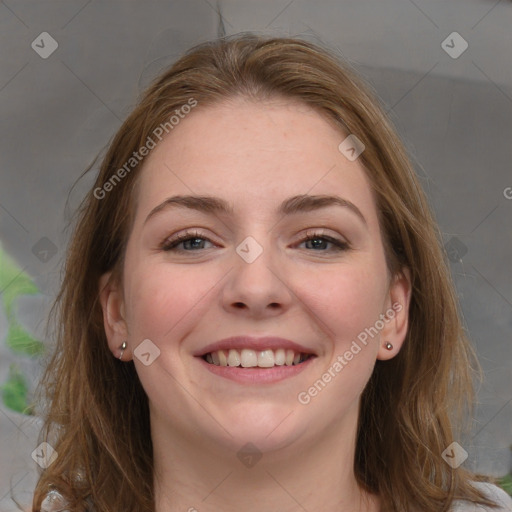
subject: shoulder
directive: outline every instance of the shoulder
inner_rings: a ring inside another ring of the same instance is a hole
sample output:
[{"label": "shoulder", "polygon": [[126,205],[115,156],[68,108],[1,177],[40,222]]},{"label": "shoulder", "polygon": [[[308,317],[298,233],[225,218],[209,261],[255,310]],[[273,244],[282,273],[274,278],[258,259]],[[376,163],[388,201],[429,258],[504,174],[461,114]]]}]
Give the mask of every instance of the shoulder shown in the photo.
[{"label": "shoulder", "polygon": [[498,504],[497,508],[488,507],[462,500],[458,500],[454,502],[450,512],[512,512],[512,497],[509,495],[502,489],[492,484],[483,482],[472,482],[472,485],[476,488],[484,492],[486,496]]}]

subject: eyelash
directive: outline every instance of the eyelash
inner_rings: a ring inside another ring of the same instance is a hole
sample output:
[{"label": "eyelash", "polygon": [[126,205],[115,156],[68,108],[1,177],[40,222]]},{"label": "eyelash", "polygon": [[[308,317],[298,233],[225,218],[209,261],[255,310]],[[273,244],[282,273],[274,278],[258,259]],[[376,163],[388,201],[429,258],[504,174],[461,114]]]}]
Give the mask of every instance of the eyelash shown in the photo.
[{"label": "eyelash", "polygon": [[[176,251],[179,252],[197,252],[183,249],[177,250],[176,248],[180,243],[191,240],[198,239],[205,240],[213,243],[211,240],[203,236],[198,231],[188,231],[177,236],[173,239],[164,241],[161,246],[160,249],[166,252]],[[331,249],[331,251],[338,252],[350,249],[350,243],[325,235],[320,232],[307,232],[305,237],[304,237],[297,243],[301,243],[317,239],[318,240],[324,240],[332,244],[335,248]],[[317,252],[331,252],[327,250],[325,251],[314,251]]]}]

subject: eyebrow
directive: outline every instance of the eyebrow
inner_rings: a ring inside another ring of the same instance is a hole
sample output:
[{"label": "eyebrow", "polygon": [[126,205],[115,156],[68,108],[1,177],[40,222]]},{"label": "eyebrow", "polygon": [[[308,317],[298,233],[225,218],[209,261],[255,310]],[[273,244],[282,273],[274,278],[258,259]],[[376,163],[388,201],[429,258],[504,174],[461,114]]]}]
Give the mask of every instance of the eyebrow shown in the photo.
[{"label": "eyebrow", "polygon": [[[365,218],[357,206],[348,200],[338,196],[328,195],[297,195],[284,200],[279,207],[277,211],[277,215],[290,215],[318,210],[324,208],[335,206],[343,207],[348,209],[357,215],[366,226],[367,223]],[[151,210],[143,224],[159,213],[170,208],[185,208],[205,213],[222,214],[233,215],[233,208],[231,204],[223,199],[217,197],[207,196],[177,195],[168,198]]]}]

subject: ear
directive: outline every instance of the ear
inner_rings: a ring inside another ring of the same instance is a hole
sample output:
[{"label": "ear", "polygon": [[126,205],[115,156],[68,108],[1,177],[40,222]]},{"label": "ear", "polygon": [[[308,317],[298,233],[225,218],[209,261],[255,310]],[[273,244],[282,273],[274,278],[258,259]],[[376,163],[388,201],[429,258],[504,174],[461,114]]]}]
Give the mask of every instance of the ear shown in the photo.
[{"label": "ear", "polygon": [[[99,295],[103,313],[104,326],[109,348],[113,355],[118,359],[121,354],[121,346],[124,341],[127,341],[128,335],[127,325],[125,320],[124,301],[122,291],[119,285],[111,278],[113,273],[109,272],[102,275],[99,281]],[[123,355],[123,361],[132,360],[131,351],[127,348]]]},{"label": "ear", "polygon": [[[409,268],[403,267],[391,280],[385,311],[383,312],[387,320],[384,327],[381,332],[380,341],[381,345],[378,352],[377,359],[382,360],[388,360],[396,356],[400,350],[407,334],[408,324],[409,309],[411,294],[411,280]],[[394,347],[389,350],[385,348],[386,343],[390,343]]]}]

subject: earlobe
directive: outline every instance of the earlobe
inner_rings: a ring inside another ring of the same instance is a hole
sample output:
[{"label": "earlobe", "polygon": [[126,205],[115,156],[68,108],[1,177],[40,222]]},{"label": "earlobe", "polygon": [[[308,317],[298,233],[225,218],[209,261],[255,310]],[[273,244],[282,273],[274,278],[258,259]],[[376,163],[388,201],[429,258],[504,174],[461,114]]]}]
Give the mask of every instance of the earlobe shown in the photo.
[{"label": "earlobe", "polygon": [[390,285],[389,293],[388,308],[385,313],[388,319],[388,323],[381,333],[380,344],[377,359],[382,360],[389,360],[396,356],[400,350],[405,340],[408,329],[408,321],[410,300],[412,291],[410,270],[405,266],[400,272],[395,275]]},{"label": "earlobe", "polygon": [[[101,276],[99,283],[99,294],[100,302],[102,307],[105,332],[110,350],[115,357],[119,358],[121,348],[128,337],[127,327],[125,319],[124,302],[122,292],[119,286],[112,278],[112,273],[109,272]],[[129,355],[124,354],[123,360],[129,359]]]}]

